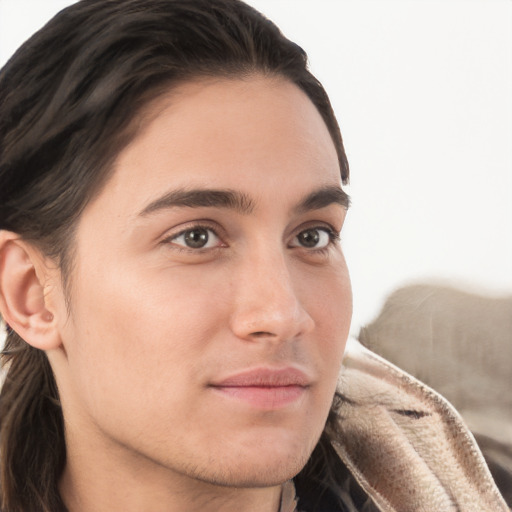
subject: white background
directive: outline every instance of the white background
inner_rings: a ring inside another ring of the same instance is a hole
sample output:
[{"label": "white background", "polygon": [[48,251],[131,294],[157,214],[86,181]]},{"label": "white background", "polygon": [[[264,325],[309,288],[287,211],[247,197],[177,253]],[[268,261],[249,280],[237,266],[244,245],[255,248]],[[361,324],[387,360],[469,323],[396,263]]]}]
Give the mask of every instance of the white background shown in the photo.
[{"label": "white background", "polygon": [[[387,294],[405,282],[450,281],[464,288],[490,294],[512,293],[512,1],[504,0],[255,0],[250,3],[273,19],[287,35],[308,51],[312,69],[329,92],[342,130],[352,173],[350,190],[353,202],[344,236],[345,250],[352,276],[355,308],[352,332],[356,335],[360,327],[376,316]],[[72,2],[64,0],[0,0],[0,64],[57,10]]]}]

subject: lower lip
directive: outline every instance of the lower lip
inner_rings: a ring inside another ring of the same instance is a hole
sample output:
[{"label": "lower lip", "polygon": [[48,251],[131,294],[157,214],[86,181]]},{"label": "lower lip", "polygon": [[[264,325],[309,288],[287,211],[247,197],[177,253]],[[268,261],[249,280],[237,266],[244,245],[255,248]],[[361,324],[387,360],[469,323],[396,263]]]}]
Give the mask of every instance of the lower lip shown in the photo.
[{"label": "lower lip", "polygon": [[307,388],[302,386],[294,385],[289,386],[274,386],[270,387],[248,386],[235,386],[217,387],[212,388],[231,399],[243,401],[254,407],[266,410],[273,410],[282,408],[298,401],[304,394]]}]

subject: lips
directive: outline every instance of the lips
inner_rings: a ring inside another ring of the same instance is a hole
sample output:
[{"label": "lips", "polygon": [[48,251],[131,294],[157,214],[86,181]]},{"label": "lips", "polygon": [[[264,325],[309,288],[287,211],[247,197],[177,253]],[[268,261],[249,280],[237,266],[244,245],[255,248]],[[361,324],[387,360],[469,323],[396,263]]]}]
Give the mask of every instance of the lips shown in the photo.
[{"label": "lips", "polygon": [[295,403],[303,397],[312,383],[310,378],[303,372],[295,368],[288,367],[280,369],[258,368],[245,371],[232,375],[210,385],[212,389],[228,399],[242,402],[250,406],[266,410],[280,409]]}]

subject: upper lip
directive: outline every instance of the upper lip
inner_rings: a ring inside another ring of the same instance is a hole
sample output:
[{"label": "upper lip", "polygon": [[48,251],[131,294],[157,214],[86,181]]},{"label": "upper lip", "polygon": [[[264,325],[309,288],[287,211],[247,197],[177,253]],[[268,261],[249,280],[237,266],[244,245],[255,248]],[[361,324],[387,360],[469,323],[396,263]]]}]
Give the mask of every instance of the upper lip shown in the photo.
[{"label": "upper lip", "polygon": [[210,386],[217,387],[273,387],[296,386],[306,387],[311,385],[311,379],[302,371],[293,367],[287,367],[285,368],[255,368],[242,371],[229,376],[218,381],[213,382]]}]

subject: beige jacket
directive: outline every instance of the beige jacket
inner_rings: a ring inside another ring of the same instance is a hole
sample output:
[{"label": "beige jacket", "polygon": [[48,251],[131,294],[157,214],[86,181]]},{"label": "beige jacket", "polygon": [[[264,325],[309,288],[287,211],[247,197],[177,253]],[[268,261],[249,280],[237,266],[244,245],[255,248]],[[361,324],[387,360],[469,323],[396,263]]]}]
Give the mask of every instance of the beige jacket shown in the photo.
[{"label": "beige jacket", "polygon": [[481,453],[472,435],[454,408],[436,392],[352,339],[345,355],[339,388],[347,400],[342,409],[335,448],[339,455],[363,488],[383,512],[509,512],[508,508],[496,487]]},{"label": "beige jacket", "polygon": [[[495,485],[481,453],[472,435],[454,408],[437,393],[397,367],[365,348],[355,340],[349,340],[338,389],[346,399],[341,410],[334,445],[338,455],[381,512],[510,512]],[[289,485],[284,488],[281,511],[287,512],[295,510],[293,491]]]}]

